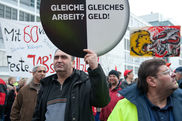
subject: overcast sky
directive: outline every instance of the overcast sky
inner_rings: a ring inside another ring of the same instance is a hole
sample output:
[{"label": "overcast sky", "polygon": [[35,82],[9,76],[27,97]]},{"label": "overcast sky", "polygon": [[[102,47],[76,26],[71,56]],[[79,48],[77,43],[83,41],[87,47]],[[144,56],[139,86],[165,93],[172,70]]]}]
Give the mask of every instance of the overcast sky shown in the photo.
[{"label": "overcast sky", "polygon": [[147,14],[150,14],[151,12],[155,13],[159,13],[163,15],[166,18],[171,19],[176,22],[176,25],[178,25],[182,26],[182,1],[180,0],[129,0],[130,10],[134,15],[139,16]]}]

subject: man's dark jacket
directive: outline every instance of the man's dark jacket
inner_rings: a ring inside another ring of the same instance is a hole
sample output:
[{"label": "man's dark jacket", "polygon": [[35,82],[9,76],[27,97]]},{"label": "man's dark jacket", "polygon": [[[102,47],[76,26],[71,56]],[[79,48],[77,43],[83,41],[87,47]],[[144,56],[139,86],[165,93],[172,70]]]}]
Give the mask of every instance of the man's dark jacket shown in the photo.
[{"label": "man's dark jacket", "polygon": [[[65,121],[68,121],[67,119],[73,119],[69,121],[94,121],[94,119],[91,106],[99,107],[103,107],[107,105],[109,103],[110,99],[109,95],[109,91],[106,80],[106,77],[100,65],[94,70],[88,69],[89,77],[85,72],[77,70],[74,70],[74,76],[71,81],[75,81],[71,88],[71,92],[67,92],[69,93],[68,101],[66,106],[70,108],[66,108],[65,115]],[[37,104],[32,121],[45,121],[45,116],[48,96],[52,87],[52,81],[56,81],[57,77],[56,73],[42,80],[41,81],[41,88],[38,95]]]},{"label": "man's dark jacket", "polygon": [[182,80],[181,78],[178,82],[179,88],[181,88],[182,90]]}]

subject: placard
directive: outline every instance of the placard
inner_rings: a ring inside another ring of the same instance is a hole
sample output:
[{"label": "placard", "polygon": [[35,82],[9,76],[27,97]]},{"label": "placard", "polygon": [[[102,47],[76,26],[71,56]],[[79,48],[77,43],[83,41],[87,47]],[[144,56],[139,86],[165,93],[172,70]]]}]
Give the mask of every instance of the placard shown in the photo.
[{"label": "placard", "polygon": [[44,29],[46,33],[49,38],[58,48],[67,53],[73,56],[80,57],[84,57],[85,53],[84,54],[83,49],[90,49],[94,51],[99,55],[103,55],[115,47],[120,41],[124,35],[128,26],[130,13],[128,0],[81,0],[77,1],[73,0],[41,0],[40,12],[41,22]]}]

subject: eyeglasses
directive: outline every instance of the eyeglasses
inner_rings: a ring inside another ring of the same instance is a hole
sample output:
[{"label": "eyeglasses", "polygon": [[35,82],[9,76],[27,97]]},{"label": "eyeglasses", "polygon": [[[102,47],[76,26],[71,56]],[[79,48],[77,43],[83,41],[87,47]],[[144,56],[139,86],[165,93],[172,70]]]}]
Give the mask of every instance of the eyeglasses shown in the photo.
[{"label": "eyeglasses", "polygon": [[171,69],[169,69],[165,71],[158,74],[168,75],[172,76],[174,73]]},{"label": "eyeglasses", "polygon": [[45,73],[47,72],[45,70],[40,70],[36,72],[40,73],[42,72]]}]

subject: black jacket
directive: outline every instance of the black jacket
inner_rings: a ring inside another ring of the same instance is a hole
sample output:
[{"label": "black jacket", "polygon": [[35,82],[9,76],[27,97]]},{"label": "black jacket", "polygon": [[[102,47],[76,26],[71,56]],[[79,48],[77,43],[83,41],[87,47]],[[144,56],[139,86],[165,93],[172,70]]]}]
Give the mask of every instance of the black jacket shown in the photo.
[{"label": "black jacket", "polygon": [[[74,83],[71,88],[71,92],[67,92],[69,93],[68,101],[66,106],[70,108],[66,108],[65,121],[69,121],[66,119],[72,119],[72,121],[94,121],[94,119],[91,106],[99,107],[103,107],[107,105],[109,103],[110,99],[109,94],[109,90],[107,86],[106,77],[100,65],[99,65],[97,69],[94,70],[88,69],[89,77],[85,72],[77,70],[74,70],[74,78],[71,78]],[[52,87],[52,81],[56,81],[54,80],[58,78],[56,74],[48,77],[42,80],[41,81],[41,88],[38,95],[37,103],[36,107],[32,121],[45,121],[45,116],[48,96]]]},{"label": "black jacket", "polygon": [[182,90],[182,80],[181,78],[178,82],[179,88],[181,88]]}]

